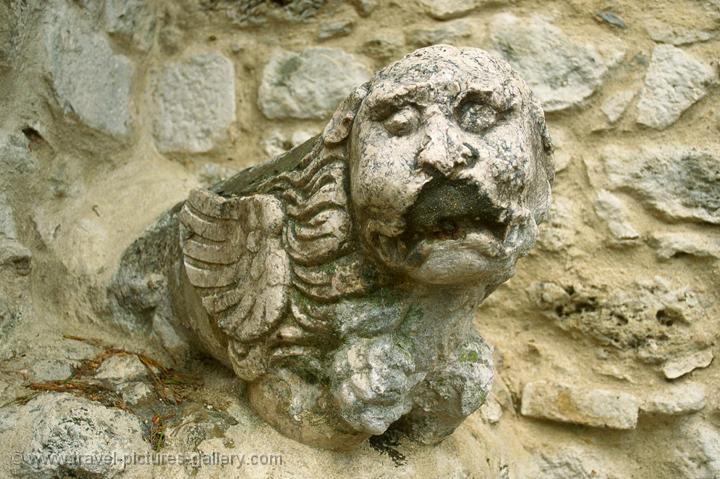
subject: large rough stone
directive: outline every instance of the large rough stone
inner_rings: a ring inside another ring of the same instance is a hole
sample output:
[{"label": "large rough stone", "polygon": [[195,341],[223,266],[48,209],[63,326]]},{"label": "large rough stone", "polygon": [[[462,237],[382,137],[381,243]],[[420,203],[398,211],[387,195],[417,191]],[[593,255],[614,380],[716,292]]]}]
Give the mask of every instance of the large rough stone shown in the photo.
[{"label": "large rough stone", "polygon": [[23,406],[14,406],[6,414],[3,422],[13,424],[8,428],[0,428],[0,440],[13,445],[22,456],[20,467],[15,473],[21,477],[43,478],[70,477],[116,477],[131,466],[121,460],[126,457],[132,458],[133,453],[140,455],[150,451],[143,439],[143,427],[139,419],[123,410],[105,407],[101,404],[67,394],[42,394]]},{"label": "large rough stone", "polygon": [[655,247],[658,258],[665,260],[672,258],[679,255],[688,255],[700,257],[715,258],[720,259],[720,237],[707,234],[688,232],[684,232],[678,233],[673,232],[669,233],[653,233],[650,243]]},{"label": "large rough stone", "polygon": [[526,384],[523,390],[521,408],[521,414],[525,416],[556,421],[572,423],[595,427],[602,427],[618,429],[634,429],[637,423],[639,404],[639,400],[634,396],[627,393],[602,389],[575,387],[543,381],[537,381]]},{"label": "large rough stone", "polygon": [[153,96],[155,108],[153,122],[153,132],[158,149],[162,152],[177,152],[198,153],[210,151],[220,142],[227,138],[229,125],[235,120],[235,89],[233,64],[227,57],[215,52],[206,52],[196,54],[165,66],[153,79]]},{"label": "large rough stone", "polygon": [[639,235],[627,218],[627,213],[620,199],[606,190],[602,190],[598,192],[595,208],[596,212],[607,224],[610,231],[615,239],[622,241],[638,239]]},{"label": "large rough stone", "polygon": [[680,49],[670,45],[657,45],[653,51],[651,61],[645,76],[645,83],[637,106],[638,112],[637,123],[658,129],[663,129],[674,123],[684,111],[707,94],[707,88],[715,79],[715,74],[711,67],[702,62]]},{"label": "large rough stone", "polygon": [[355,87],[367,81],[370,76],[368,70],[353,56],[339,49],[325,48],[311,48],[298,52],[279,50],[274,51],[263,72],[258,99],[258,105],[265,116],[271,119],[288,118],[311,119],[320,119],[328,117],[341,100]]},{"label": "large rough stone", "polygon": [[639,281],[623,287],[608,288],[608,286],[579,283],[564,285],[549,282],[536,284],[529,290],[539,309],[561,329],[573,332],[579,332],[595,339],[599,344],[635,355],[641,360],[650,363],[659,363],[684,353],[691,347],[697,348],[706,347],[712,336],[703,325],[709,319],[704,297],[688,286],[675,287],[666,280],[658,277],[648,281]]},{"label": "large rough stone", "polygon": [[529,18],[519,18],[511,14],[504,13],[494,16],[490,24],[492,47],[510,62],[522,75],[542,102],[543,108],[547,111],[558,111],[577,105],[593,94],[600,85],[611,63],[619,59],[614,57],[607,62],[592,45],[577,43],[570,39],[557,27],[538,17]]},{"label": "large rough stone", "polygon": [[680,385],[671,386],[664,390],[652,394],[644,400],[640,408],[643,412],[652,414],[673,415],[682,415],[700,411],[705,407],[706,389],[704,385],[697,383],[685,383]]},{"label": "large rough stone", "polygon": [[104,17],[106,31],[123,39],[131,45],[141,51],[148,51],[152,46],[157,22],[157,18],[154,3],[147,0],[105,0]]},{"label": "large rough stone", "polygon": [[607,147],[602,154],[611,188],[630,192],[663,217],[675,220],[680,219],[702,221],[720,225],[720,189],[717,184],[720,180],[720,155],[714,150],[672,144],[655,146],[642,146],[634,148]]},{"label": "large rough stone", "polygon": [[54,0],[45,23],[44,41],[48,60],[49,73],[58,102],[65,115],[72,115],[90,127],[111,135],[123,136],[130,134],[132,120],[131,116],[130,97],[134,68],[128,57],[114,53],[105,35],[93,30],[88,20],[76,11],[76,7],[61,0]]}]

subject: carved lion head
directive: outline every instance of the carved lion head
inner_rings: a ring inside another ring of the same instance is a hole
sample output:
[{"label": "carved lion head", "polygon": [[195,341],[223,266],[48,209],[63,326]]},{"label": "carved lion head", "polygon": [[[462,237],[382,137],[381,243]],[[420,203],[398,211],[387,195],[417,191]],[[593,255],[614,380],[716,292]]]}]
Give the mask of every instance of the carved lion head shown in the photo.
[{"label": "carved lion head", "polygon": [[513,275],[515,262],[534,245],[538,225],[547,214],[554,174],[550,143],[542,109],[527,86],[506,62],[478,49],[439,45],[418,50],[382,70],[369,82],[356,89],[338,109],[322,135],[326,147],[343,147],[349,167],[352,210],[363,246],[382,266],[419,282],[431,284],[454,284],[477,280],[496,285]]}]

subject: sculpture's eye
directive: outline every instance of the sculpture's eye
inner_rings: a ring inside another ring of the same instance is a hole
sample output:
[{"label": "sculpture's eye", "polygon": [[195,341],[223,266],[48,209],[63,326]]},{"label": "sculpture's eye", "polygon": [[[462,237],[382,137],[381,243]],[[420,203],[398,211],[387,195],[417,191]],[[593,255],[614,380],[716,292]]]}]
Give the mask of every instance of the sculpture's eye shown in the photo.
[{"label": "sculpture's eye", "polygon": [[406,106],[401,109],[393,113],[384,120],[383,124],[386,130],[391,134],[395,136],[404,136],[416,130],[420,122],[419,112],[414,108],[410,106]]},{"label": "sculpture's eye", "polygon": [[489,105],[472,101],[467,101],[460,106],[458,113],[458,120],[461,127],[467,131],[475,133],[479,133],[495,125],[498,118],[498,114],[496,110]]}]

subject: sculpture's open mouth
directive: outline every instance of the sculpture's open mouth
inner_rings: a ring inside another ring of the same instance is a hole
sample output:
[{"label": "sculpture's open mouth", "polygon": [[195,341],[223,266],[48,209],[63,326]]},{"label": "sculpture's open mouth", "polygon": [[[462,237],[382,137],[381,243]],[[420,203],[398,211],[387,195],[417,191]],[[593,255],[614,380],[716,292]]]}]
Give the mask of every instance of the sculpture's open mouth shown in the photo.
[{"label": "sculpture's open mouth", "polygon": [[410,248],[422,240],[438,241],[451,240],[463,240],[470,234],[481,234],[503,243],[508,230],[508,223],[495,218],[480,215],[470,216],[447,216],[439,218],[436,222],[425,224],[410,223],[402,239]]},{"label": "sculpture's open mouth", "polygon": [[476,185],[469,182],[450,181],[445,179],[434,179],[424,186],[416,201],[406,214],[406,228],[401,238],[410,251],[421,242],[435,242],[451,240],[461,241],[472,237],[483,238],[489,243],[503,244],[508,232],[509,218],[507,210],[496,205],[485,195],[481,193]]},{"label": "sculpture's open mouth", "polygon": [[508,209],[496,205],[471,182],[452,181],[442,178],[437,178],[426,184],[413,205],[405,214],[405,228],[402,234],[393,237],[377,234],[373,239],[378,252],[384,261],[403,267],[417,267],[435,252],[441,252],[444,258],[458,255],[487,258],[482,263],[491,268],[496,260],[503,262],[513,251],[514,238],[518,235],[519,224],[511,224],[512,214]]}]

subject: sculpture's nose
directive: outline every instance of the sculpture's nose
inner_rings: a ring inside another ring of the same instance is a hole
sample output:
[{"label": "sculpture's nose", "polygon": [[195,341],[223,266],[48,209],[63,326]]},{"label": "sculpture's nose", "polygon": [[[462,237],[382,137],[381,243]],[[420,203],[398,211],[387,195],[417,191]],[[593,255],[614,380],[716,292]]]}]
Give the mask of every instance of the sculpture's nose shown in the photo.
[{"label": "sculpture's nose", "polygon": [[467,166],[477,155],[473,147],[462,140],[462,133],[457,126],[451,123],[438,108],[427,112],[425,135],[417,156],[417,167],[434,175],[438,173],[449,178],[459,170]]}]

